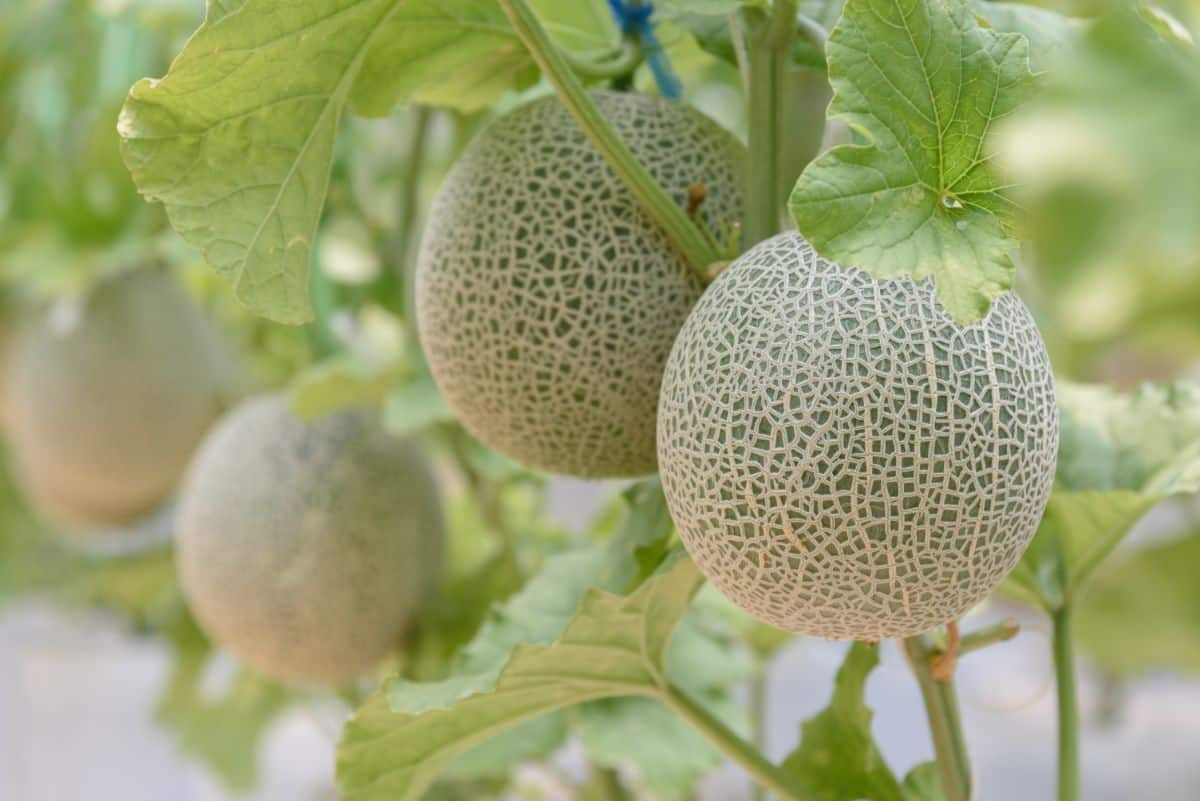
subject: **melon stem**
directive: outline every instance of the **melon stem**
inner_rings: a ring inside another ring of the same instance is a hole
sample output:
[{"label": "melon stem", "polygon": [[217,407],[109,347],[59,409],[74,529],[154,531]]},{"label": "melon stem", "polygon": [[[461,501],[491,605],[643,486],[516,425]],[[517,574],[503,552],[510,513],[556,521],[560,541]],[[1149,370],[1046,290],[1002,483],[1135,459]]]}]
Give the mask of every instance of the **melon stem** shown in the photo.
[{"label": "melon stem", "polygon": [[1078,801],[1080,784],[1078,737],[1079,720],[1077,704],[1075,671],[1071,624],[1071,609],[1065,604],[1052,612],[1053,653],[1056,676],[1058,731],[1058,801]]},{"label": "melon stem", "polygon": [[742,246],[750,247],[778,233],[783,219],[782,154],[784,144],[783,116],[785,86],[791,48],[798,32],[796,0],[775,0],[769,13],[763,9],[747,8],[735,15],[735,36],[744,36],[745,50],[742,62],[748,107],[748,146],[750,154]]},{"label": "melon stem", "polygon": [[686,212],[650,174],[622,141],[613,127],[601,113],[563,54],[554,44],[525,0],[499,0],[500,5],[518,35],[568,111],[581,127],[588,139],[635,197],[642,208],[653,218],[693,272],[707,284],[707,267],[721,258]]},{"label": "melon stem", "polygon": [[945,801],[971,801],[972,795],[970,763],[962,728],[953,677],[940,681],[934,678],[932,666],[932,652],[923,635],[903,639],[903,646],[923,699],[934,748],[935,760],[941,779]]}]

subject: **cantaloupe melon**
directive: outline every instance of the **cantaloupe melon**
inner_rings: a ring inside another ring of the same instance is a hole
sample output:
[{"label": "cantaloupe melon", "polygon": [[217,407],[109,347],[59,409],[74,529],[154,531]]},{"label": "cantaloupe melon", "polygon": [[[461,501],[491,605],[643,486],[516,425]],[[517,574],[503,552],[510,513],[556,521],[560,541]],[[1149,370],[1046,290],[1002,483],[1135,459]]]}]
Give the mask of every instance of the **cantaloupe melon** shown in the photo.
[{"label": "cantaloupe melon", "polygon": [[[681,324],[703,287],[557,99],[550,97],[521,106],[492,123],[465,151],[439,190],[421,246],[416,284],[420,334],[434,377],[460,422],[487,445],[534,469],[583,477],[637,476],[655,470],[655,412],[663,363]],[[709,227],[736,223],[740,217],[745,150],[733,136],[690,107],[658,97],[602,92],[593,95],[600,109],[645,168],[684,206],[690,184],[703,184],[708,196],[701,209]]]},{"label": "cantaloupe melon", "polygon": [[201,627],[219,645],[265,676],[297,684],[337,684],[359,677],[395,649],[440,575],[443,526],[438,490],[425,455],[414,441],[390,437],[366,411],[344,411],[307,423],[294,418],[283,395],[266,395],[248,400],[229,413],[207,437],[189,471],[180,496],[177,526],[177,562],[184,593]]},{"label": "cantaloupe melon", "polygon": [[788,233],[764,241],[731,264],[699,301],[680,332],[665,369],[659,415],[658,447],[664,491],[685,546],[707,577],[727,596],[751,614],[780,628],[827,638],[875,640],[913,635],[960,616],[990,593],[1015,564],[1035,533],[1051,487],[1057,451],[1057,413],[1053,378],[1042,339],[1028,310],[1014,293],[999,296],[984,320],[964,328],[938,304],[930,281],[877,280],[819,257],[800,234]]},{"label": "cantaloupe melon", "polygon": [[105,281],[80,301],[73,314],[62,315],[63,307],[24,314],[10,357],[6,388],[7,420],[19,482],[37,511],[51,522],[74,532],[123,526],[154,510],[171,493],[186,468],[193,451],[226,400],[231,371],[221,355],[214,330],[180,285],[161,269],[139,269]]}]

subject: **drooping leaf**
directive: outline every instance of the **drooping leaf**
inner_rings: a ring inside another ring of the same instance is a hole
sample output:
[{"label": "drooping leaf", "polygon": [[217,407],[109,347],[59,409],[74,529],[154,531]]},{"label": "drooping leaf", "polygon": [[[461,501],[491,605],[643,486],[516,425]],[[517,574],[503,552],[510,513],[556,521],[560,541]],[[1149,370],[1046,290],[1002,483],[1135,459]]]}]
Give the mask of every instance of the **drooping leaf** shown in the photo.
[{"label": "drooping leaf", "polygon": [[864,703],[865,682],[879,661],[878,646],[855,642],[850,647],[835,680],[833,696],[825,709],[802,724],[801,744],[784,761],[783,768],[793,775],[814,801],[907,801],[899,781],[885,761],[874,740],[871,730],[872,711]]},{"label": "drooping leaf", "polygon": [[[396,707],[395,688],[375,694],[346,727],[338,752],[339,786],[346,801],[414,801],[452,757],[516,725],[570,705],[605,697],[655,695],[665,686],[666,652],[673,632],[702,577],[687,557],[676,559],[627,597],[591,590],[557,641],[549,645],[516,645],[491,683],[479,682],[455,698],[440,693],[423,704],[420,712],[395,712],[388,708],[388,695]],[[415,692],[410,686],[403,693],[410,702]]]},{"label": "drooping leaf", "polygon": [[1054,489],[1035,539],[1006,583],[1008,591],[1054,610],[1067,602],[1145,513],[1167,496],[1200,492],[1200,385],[1183,382],[1161,387],[1147,385],[1129,396],[1101,386],[1074,385],[1060,382],[1057,390],[1060,407],[1060,448]]},{"label": "drooping leaf", "polygon": [[[210,14],[162,79],[140,81],[131,89],[118,123],[125,160],[142,195],[164,204],[171,223],[233,287],[237,297],[256,313],[284,323],[302,323],[312,318],[307,276],[315,231],[323,207],[340,119],[350,101],[363,113],[384,114],[398,101],[415,93],[425,101],[471,108],[535,77],[532,61],[492,0],[317,0],[299,4],[282,0],[246,0],[232,13],[219,2],[210,2]],[[556,4],[542,4],[550,22],[580,17]]]},{"label": "drooping leaf", "polygon": [[867,143],[837,146],[810,164],[797,183],[789,204],[800,231],[827,257],[883,278],[903,275],[934,278],[940,301],[954,318],[966,324],[983,317],[994,297],[1011,287],[1013,268],[1009,252],[1017,246],[1009,231],[1013,208],[1004,182],[995,172],[983,147],[994,123],[1014,110],[1033,86],[1025,38],[982,27],[967,0],[849,0],[827,44],[829,72],[834,91],[829,116],[844,120]]},{"label": "drooping leaf", "polygon": [[1196,579],[1196,568],[1200,563],[1200,533],[1193,533],[1178,539],[1147,546],[1123,559],[1114,559],[1099,572],[1078,603],[1075,615],[1075,635],[1092,663],[1118,674],[1135,674],[1150,670],[1164,669],[1200,673],[1200,583]]}]

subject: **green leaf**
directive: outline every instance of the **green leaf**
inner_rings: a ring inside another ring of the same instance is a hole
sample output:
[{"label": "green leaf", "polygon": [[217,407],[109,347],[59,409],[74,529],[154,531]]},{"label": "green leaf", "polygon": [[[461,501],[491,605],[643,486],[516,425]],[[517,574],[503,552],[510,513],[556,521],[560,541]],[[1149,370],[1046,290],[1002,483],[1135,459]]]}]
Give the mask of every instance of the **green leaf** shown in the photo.
[{"label": "green leaf", "polygon": [[174,664],[167,683],[156,704],[155,717],[173,736],[180,752],[199,760],[231,790],[243,792],[252,789],[257,782],[259,745],[267,729],[293,698],[283,687],[265,681],[245,671],[239,670],[228,687],[216,698],[204,686],[205,670],[215,653],[186,612],[168,634],[174,645]]},{"label": "green leaf", "polygon": [[[367,116],[383,116],[406,97],[428,105],[451,106],[468,111],[483,108],[509,90],[530,85],[538,80],[536,67],[495,0],[404,0],[401,10],[387,21],[376,45],[367,55],[350,97],[354,110]],[[616,45],[619,37],[603,0],[579,0],[567,4],[557,0],[534,0],[530,5],[558,45],[576,52],[597,52]]]},{"label": "green leaf", "polygon": [[940,775],[936,763],[926,762],[916,766],[906,775],[901,788],[905,801],[944,801]]},{"label": "green leaf", "polygon": [[1021,34],[1029,43],[1030,66],[1035,71],[1044,71],[1084,32],[1084,21],[1060,15],[1054,11],[1020,3],[976,1],[974,8],[977,14],[992,28],[998,31]]},{"label": "green leaf", "polygon": [[[1064,51],[1033,101],[1000,128],[993,144],[999,161],[1019,185],[1022,234],[1033,242],[1039,278],[1052,285],[1069,308],[1055,311],[1064,318],[1062,324],[1092,337],[1127,339],[1134,321],[1153,327],[1162,316],[1182,318],[1181,331],[1193,331],[1194,312],[1200,296],[1200,166],[1194,156],[1196,120],[1200,118],[1200,50],[1164,39],[1131,10],[1100,19]],[[1072,300],[1087,293],[1095,299],[1086,306]]]},{"label": "green leaf", "polygon": [[492,779],[504,779],[509,775],[514,765],[525,762],[545,759],[562,746],[566,738],[566,726],[562,714],[548,714],[525,722],[468,750],[450,761],[445,771],[446,778],[465,780]]},{"label": "green leaf", "polygon": [[642,785],[656,797],[669,801],[690,798],[699,779],[721,765],[723,758],[712,744],[674,712],[652,698],[633,697],[605,699],[584,704],[572,713],[572,729],[578,736],[590,760],[595,764],[612,767],[635,765]]},{"label": "green leaf", "polygon": [[348,354],[343,354],[308,367],[294,379],[289,389],[289,398],[293,413],[301,419],[310,420],[342,409],[376,405],[388,398],[392,388],[407,370],[401,363],[379,364],[366,363]]},{"label": "green leaf", "polygon": [[[307,278],[314,237],[328,187],[336,135],[348,101],[361,112],[380,115],[412,93],[425,101],[473,108],[537,77],[531,60],[493,0],[313,0],[302,4],[280,0],[247,0],[233,13],[214,0],[206,23],[193,35],[164,78],[135,83],[118,120],[124,159],[144,197],[164,204],[172,225],[233,286],[236,296],[254,312],[280,322],[297,324],[313,319]],[[560,18],[577,19],[578,12],[555,10],[566,4],[543,3],[550,25]]]},{"label": "green leaf", "polygon": [[393,388],[384,407],[383,426],[394,435],[405,435],[438,422],[445,422],[453,419],[453,414],[428,370],[420,370]]},{"label": "green leaf", "polygon": [[163,80],[143,80],[134,85],[118,120],[125,159],[143,196],[164,204],[173,227],[203,252],[207,262],[230,281],[238,298],[257,313],[283,323],[301,323],[313,318],[307,292],[310,251],[327,189],[335,139],[343,109],[363,61],[390,20],[406,5],[402,0],[321,0],[297,5],[276,0],[247,0],[236,12],[209,20],[194,34]]},{"label": "green leaf", "polygon": [[1200,532],[1182,538],[1145,547],[1125,559],[1117,560],[1097,574],[1088,591],[1080,600],[1075,615],[1075,631],[1078,641],[1093,662],[1107,671],[1118,674],[1135,674],[1157,669],[1167,669],[1200,674],[1200,583],[1196,579],[1196,567],[1200,562]]},{"label": "green leaf", "polygon": [[516,645],[492,683],[478,683],[456,699],[433,698],[420,713],[392,712],[387,705],[387,690],[374,695],[345,728],[338,755],[339,786],[346,801],[414,801],[452,757],[512,727],[546,713],[589,700],[617,696],[656,695],[665,685],[665,660],[670,637],[702,580],[694,565],[685,557],[676,559],[627,597],[591,590],[560,637],[553,645]]},{"label": "green leaf", "polygon": [[789,204],[800,231],[828,258],[862,268],[875,277],[933,277],[941,303],[956,320],[965,324],[982,318],[994,297],[1011,287],[1013,268],[1009,253],[1017,245],[1008,232],[1013,209],[1005,187],[990,165],[982,146],[994,122],[1011,113],[1031,89],[1027,42],[1019,35],[999,33],[982,27],[967,0],[849,0],[827,44],[829,72],[834,91],[829,116],[842,119],[867,143],[837,146],[810,164],[796,185]]},{"label": "green leaf", "polygon": [[856,642],[850,646],[843,664],[837,674],[833,695],[828,706],[818,714],[803,723],[801,745],[783,762],[783,768],[794,776],[801,787],[816,801],[907,801],[900,784],[880,753],[871,733],[872,711],[865,705],[864,694],[866,680],[879,661],[879,646]]},{"label": "green leaf", "polygon": [[1035,539],[1005,584],[1008,591],[1053,610],[1067,603],[1146,512],[1167,496],[1200,492],[1200,385],[1182,382],[1161,387],[1146,385],[1129,396],[1105,387],[1059,383],[1057,390],[1060,407],[1060,445],[1055,485]]}]

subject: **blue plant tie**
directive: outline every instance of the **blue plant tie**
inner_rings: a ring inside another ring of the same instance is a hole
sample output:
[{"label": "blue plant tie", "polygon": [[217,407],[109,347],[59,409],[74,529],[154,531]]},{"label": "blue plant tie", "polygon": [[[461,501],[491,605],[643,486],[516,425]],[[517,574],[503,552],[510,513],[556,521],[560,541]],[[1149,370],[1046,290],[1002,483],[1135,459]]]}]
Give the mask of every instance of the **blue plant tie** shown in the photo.
[{"label": "blue plant tie", "polygon": [[615,20],[623,35],[636,37],[646,54],[646,60],[661,94],[671,98],[678,98],[682,92],[682,83],[674,71],[661,44],[655,35],[651,21],[654,9],[652,2],[635,3],[622,0],[608,0]]}]

